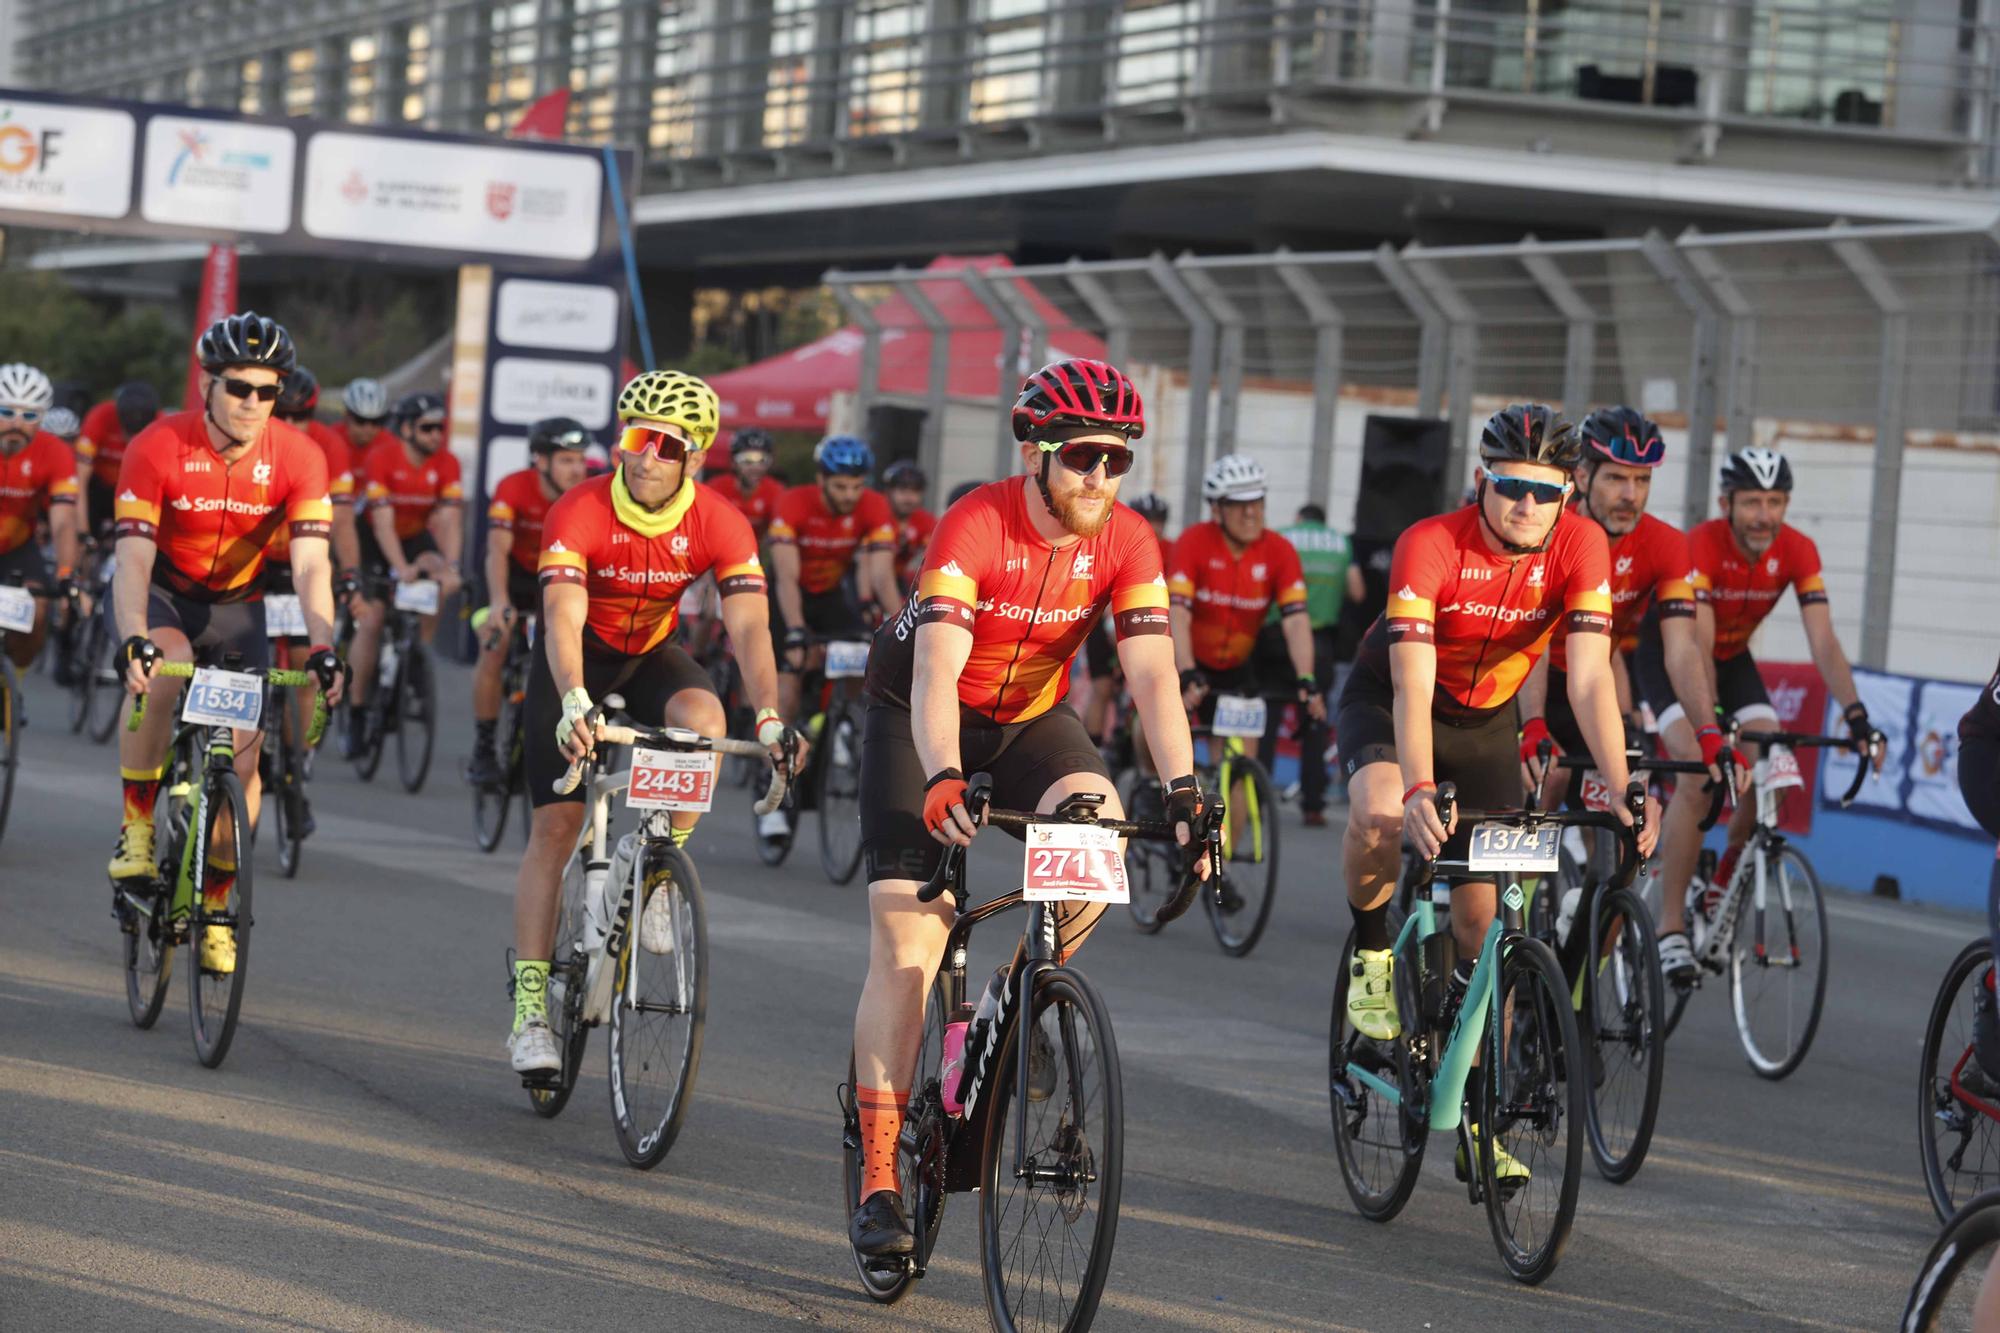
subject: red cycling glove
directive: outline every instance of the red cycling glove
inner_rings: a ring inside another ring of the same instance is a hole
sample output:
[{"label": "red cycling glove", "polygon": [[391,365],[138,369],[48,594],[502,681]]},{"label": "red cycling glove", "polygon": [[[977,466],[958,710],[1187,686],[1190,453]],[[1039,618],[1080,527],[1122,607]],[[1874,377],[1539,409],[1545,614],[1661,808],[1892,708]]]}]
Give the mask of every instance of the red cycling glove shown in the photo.
[{"label": "red cycling glove", "polygon": [[950,820],[950,810],[953,805],[962,805],[966,799],[967,782],[961,771],[949,767],[932,776],[926,784],[922,819],[927,829],[933,832],[943,829]]},{"label": "red cycling glove", "polygon": [[1544,717],[1534,717],[1527,720],[1521,731],[1520,757],[1523,764],[1536,760],[1541,742],[1548,739],[1553,747],[1551,757],[1561,756],[1564,750],[1558,745],[1554,745]]}]

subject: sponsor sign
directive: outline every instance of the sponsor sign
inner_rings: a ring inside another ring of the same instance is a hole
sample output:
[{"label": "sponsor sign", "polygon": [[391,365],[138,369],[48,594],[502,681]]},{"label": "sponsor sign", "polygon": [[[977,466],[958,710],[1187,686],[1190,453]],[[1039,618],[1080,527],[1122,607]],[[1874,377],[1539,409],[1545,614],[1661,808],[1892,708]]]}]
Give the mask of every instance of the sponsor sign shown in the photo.
[{"label": "sponsor sign", "polygon": [[495,331],[499,340],[509,346],[600,354],[611,351],[618,341],[621,300],[619,292],[607,286],[512,277],[500,283]]},{"label": "sponsor sign", "polygon": [[101,218],[120,218],[129,212],[137,132],[135,117],[124,111],[12,99],[0,100],[0,209]]},{"label": "sponsor sign", "polygon": [[148,222],[200,228],[221,227],[262,234],[282,234],[290,229],[297,139],[290,129],[260,124],[158,115],[146,124],[140,214]]},{"label": "sponsor sign", "polygon": [[[1856,670],[1852,673],[1860,700],[1867,706],[1872,724],[1887,737],[1886,756],[1881,773],[1863,784],[1850,809],[1870,809],[1900,814],[1904,804],[1902,776],[1909,761],[1910,737],[1910,714],[1918,682],[1911,678]],[[1851,782],[1860,758],[1849,750],[1825,750],[1821,765],[1821,796],[1837,801]],[[1826,735],[1845,736],[1848,730],[1837,701],[1828,698],[1822,724]]]},{"label": "sponsor sign", "polygon": [[503,356],[493,363],[489,408],[490,415],[499,423],[525,427],[542,418],[560,415],[574,417],[590,430],[601,430],[611,422],[616,389],[614,372],[604,363]]},{"label": "sponsor sign", "polygon": [[1905,809],[1912,817],[1980,833],[1980,827],[1967,807],[1960,790],[1958,774],[1959,754],[1958,722],[1978,698],[1984,686],[1925,680],[1917,687],[1909,756],[1906,771],[1908,787]]},{"label": "sponsor sign", "polygon": [[[1827,694],[1816,667],[1809,663],[1758,663],[1758,667],[1781,729],[1799,732],[1815,731],[1825,710]],[[1781,797],[1779,828],[1802,835],[1811,832],[1814,805],[1808,795]],[[1822,751],[1814,748],[1794,752],[1807,792],[1812,790],[1822,758]]]}]

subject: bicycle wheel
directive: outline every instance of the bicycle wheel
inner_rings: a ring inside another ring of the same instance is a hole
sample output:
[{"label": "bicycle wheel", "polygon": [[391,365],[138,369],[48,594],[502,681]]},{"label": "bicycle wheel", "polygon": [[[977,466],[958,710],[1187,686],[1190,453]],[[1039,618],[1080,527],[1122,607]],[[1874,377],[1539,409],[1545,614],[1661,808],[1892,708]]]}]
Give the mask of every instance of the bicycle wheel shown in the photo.
[{"label": "bicycle wheel", "polygon": [[1774,1080],[1786,1077],[1801,1064],[1814,1038],[1823,1007],[1827,977],[1828,931],[1824,897],[1817,876],[1803,854],[1787,843],[1769,861],[1765,909],[1760,930],[1753,892],[1746,892],[1741,900],[1730,956],[1730,992],[1740,1040],[1749,1063],[1760,1076]]},{"label": "bicycle wheel", "polygon": [[1344,1183],[1359,1212],[1370,1221],[1388,1222],[1406,1205],[1419,1176],[1427,1136],[1422,1122],[1353,1073],[1363,1069],[1402,1090],[1413,1086],[1407,1072],[1408,1048],[1404,1042],[1377,1043],[1361,1035],[1348,1021],[1347,1006],[1354,948],[1351,934],[1340,956],[1329,1032],[1329,1087],[1335,1146]]},{"label": "bicycle wheel", "polygon": [[[609,1031],[610,1083],[613,1117],[622,1151],[633,1166],[649,1170],[666,1156],[682,1126],[696,1077],[705,1021],[707,969],[704,902],[694,866],[680,849],[661,843],[649,845],[647,868],[633,912],[633,927],[625,932],[616,967]],[[639,917],[658,891],[670,894],[672,948],[665,954],[649,953],[640,943]]]},{"label": "bicycle wheel", "polygon": [[368,729],[367,743],[353,760],[358,778],[369,783],[378,771],[384,755],[385,733],[392,720],[391,711],[399,684],[397,680],[384,680],[378,674],[375,689],[370,699],[359,706]]},{"label": "bicycle wheel", "polygon": [[429,648],[421,642],[413,642],[404,658],[399,680],[398,723],[395,733],[399,778],[406,791],[414,795],[423,788],[434,752],[437,724],[436,679]]},{"label": "bicycle wheel", "polygon": [[[143,1031],[152,1028],[162,1010],[172,977],[174,934],[166,896],[158,892],[136,895],[121,886],[114,888],[114,907],[124,941],[124,968],[129,1014],[134,1025]],[[160,865],[173,868],[179,865],[179,834],[185,829],[188,817],[185,799],[171,795],[179,779],[171,777],[161,783],[155,804],[155,824]]]},{"label": "bicycle wheel", "polygon": [[1595,907],[1597,949],[1587,957],[1582,1032],[1591,1061],[1587,1104],[1589,1145],[1599,1173],[1614,1184],[1629,1181],[1644,1161],[1655,1126],[1663,1077],[1665,988],[1659,965],[1656,936],[1646,906],[1627,888],[1599,894]]},{"label": "bicycle wheel", "polygon": [[564,1109],[577,1081],[590,1029],[583,1019],[588,958],[580,946],[585,916],[583,874],[577,873],[578,861],[573,859],[562,876],[561,895],[547,997],[547,1014],[561,1057],[561,1067],[549,1082],[528,1087],[532,1109],[542,1118],[554,1118]]},{"label": "bicycle wheel", "polygon": [[[1179,876],[1172,857],[1162,843],[1143,840],[1128,841],[1125,856],[1129,894],[1127,908],[1136,927],[1144,934],[1155,934],[1163,927],[1158,914],[1179,888]],[[1122,773],[1116,787],[1128,818],[1137,821],[1164,819],[1164,801],[1158,782],[1132,767]]]},{"label": "bicycle wheel", "polygon": [[[1122,1179],[1122,1085],[1114,1038],[1104,1004],[1084,977],[1066,968],[1040,971],[1024,1021],[1014,1022],[999,1048],[981,1158],[981,1262],[989,1317],[996,1328],[1087,1329],[1092,1322],[1110,1267]],[[1016,1107],[1015,1045],[1035,1029],[1046,1038],[1051,1065],[1049,1095],[1026,1106],[1026,1142],[1018,1141],[1021,1117]]]},{"label": "bicycle wheel", "polygon": [[303,758],[294,747],[294,721],[286,699],[281,694],[277,701],[284,710],[273,756],[276,781],[266,791],[266,802],[273,806],[278,863],[281,874],[286,879],[295,879],[302,863],[304,794]]},{"label": "bicycle wheel", "polygon": [[843,701],[831,705],[821,736],[825,751],[820,757],[817,790],[820,860],[825,875],[835,885],[849,884],[859,867],[862,851],[859,813],[860,799],[860,720],[855,710]]},{"label": "bicycle wheel", "polygon": [[[782,837],[767,838],[762,834],[761,822],[763,818],[750,808],[750,817],[752,828],[751,838],[761,863],[775,868],[786,860],[796,839],[799,822],[798,795],[795,788],[793,793],[779,809],[786,819],[786,831]],[[808,763],[817,763],[817,754]]]},{"label": "bicycle wheel", "polygon": [[[923,1033],[909,1087],[911,1091],[905,1122],[907,1128],[898,1148],[899,1177],[905,1209],[918,1233],[917,1259],[931,1252],[941,1222],[946,1194],[944,1182],[944,1151],[951,1123],[942,1107],[939,1089],[946,1021],[944,982],[934,978],[926,1007]],[[902,1256],[870,1257],[851,1251],[864,1292],[880,1304],[893,1304],[913,1286],[913,1266]],[[851,1090],[856,1086],[855,1066],[851,1055],[848,1077],[848,1094],[843,1099],[843,1214],[850,1217],[860,1204],[859,1190],[863,1175],[863,1156],[858,1117]]]},{"label": "bicycle wheel", "polygon": [[116,656],[119,645],[114,636],[98,621],[98,627],[91,640],[90,667],[83,687],[90,693],[87,730],[92,741],[100,745],[108,742],[118,726],[121,714],[122,674],[117,667]]},{"label": "bicycle wheel", "polygon": [[504,774],[501,783],[485,785],[470,783],[476,843],[482,852],[491,853],[496,849],[505,832],[520,776],[518,758],[521,721],[519,707],[512,698],[513,691],[511,687],[505,690],[500,718],[496,730],[500,740],[499,754]]},{"label": "bicycle wheel", "polygon": [[64,684],[67,695],[67,714],[70,732],[82,735],[89,721],[94,694],[91,685],[97,621],[94,616],[76,630],[70,663],[70,677]]},{"label": "bicycle wheel", "polygon": [[[251,827],[241,782],[233,770],[207,774],[207,807],[213,823],[207,847],[212,848],[219,828],[228,827],[233,831],[237,860],[233,885],[226,895],[212,905],[205,892],[208,868],[205,860],[194,867],[196,889],[188,936],[188,979],[191,1031],[198,1060],[208,1068],[217,1068],[226,1056],[236,1030],[246,978],[252,923],[252,886]],[[229,971],[215,971],[202,965],[203,939],[210,928],[226,932],[234,941],[234,965]]]},{"label": "bicycle wheel", "polygon": [[[1483,1073],[1471,1079],[1477,1104],[1479,1176],[1490,1227],[1503,1264],[1518,1281],[1534,1286],[1555,1270],[1573,1222],[1582,1167],[1583,1137],[1576,1131],[1585,1119],[1585,1083],[1574,1074],[1581,1051],[1569,989],[1554,954],[1540,941],[1517,937],[1506,944],[1494,1012],[1506,1021],[1489,1020]],[[1497,1150],[1504,1150],[1529,1173],[1503,1183],[1496,1177]]]},{"label": "bicycle wheel", "polygon": [[1226,794],[1233,837],[1226,850],[1218,882],[1203,897],[1218,944],[1229,957],[1245,957],[1255,946],[1269,922],[1278,882],[1280,830],[1279,801],[1267,771],[1258,760],[1238,755],[1230,760],[1231,792]]},{"label": "bicycle wheel", "polygon": [[2000,1287],[2000,1189],[1980,1194],[1951,1217],[1929,1251],[1914,1283],[1899,1327],[1902,1333],[1928,1333],[1991,1328],[1994,1308],[2000,1305],[2000,1291],[1989,1295],[1986,1289]]},{"label": "bicycle wheel", "polygon": [[1975,1195],[2000,1186],[2000,1116],[1977,1105],[1983,1101],[2000,1111],[2000,1104],[1966,1090],[1963,1079],[1969,1069],[1976,1081],[1984,1081],[1972,1050],[1973,1002],[1991,961],[1990,942],[1980,938],[1967,944],[1949,967],[1933,1001],[1922,1048],[1919,1083],[1920,1153],[1926,1187],[1937,1216],[1943,1221]]},{"label": "bicycle wheel", "polygon": [[19,759],[18,752],[21,698],[19,680],[11,661],[0,655],[0,835],[4,835]]}]

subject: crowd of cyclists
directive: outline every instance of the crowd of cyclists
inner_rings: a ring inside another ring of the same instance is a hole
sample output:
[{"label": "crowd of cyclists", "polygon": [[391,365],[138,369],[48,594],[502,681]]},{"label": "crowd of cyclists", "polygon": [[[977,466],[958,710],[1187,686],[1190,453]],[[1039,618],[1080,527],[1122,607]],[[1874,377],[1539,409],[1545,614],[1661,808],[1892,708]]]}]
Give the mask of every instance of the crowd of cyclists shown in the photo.
[{"label": "crowd of cyclists", "polygon": [[[341,391],[341,424],[322,422],[319,385],[280,323],[246,311],[201,335],[196,399],[168,413],[150,385],[127,384],[80,415],[57,405],[49,376],[28,364],[0,365],[0,578],[40,598],[35,625],[6,639],[17,665],[37,658],[52,618],[101,615],[114,627],[125,690],[156,705],[118,739],[123,808],[108,875],[130,888],[157,876],[154,817],[180,681],[154,676],[161,661],[263,668],[284,652],[346,716],[339,743],[351,757],[371,746],[386,620],[398,589],[423,582],[479,605],[468,783],[501,781],[502,664],[534,621],[525,691],[525,769],[533,819],[515,890],[509,1064],[531,1079],[561,1064],[548,1006],[560,879],[586,817],[583,791],[557,794],[558,778],[592,751],[610,695],[640,723],[723,737],[739,702],[775,767],[797,772],[814,747],[815,688],[830,640],[868,638],[859,820],[870,913],[869,962],[852,1027],[862,1177],[848,1235],[857,1255],[893,1258],[915,1248],[898,1151],[930,995],[954,917],[952,903],[922,896],[947,848],[968,846],[981,828],[968,775],[989,775],[993,805],[1047,813],[1083,794],[1122,816],[1104,741],[1126,722],[1197,880],[1216,796],[1197,781],[1195,731],[1226,697],[1256,696],[1293,712],[1302,748],[1336,744],[1349,804],[1340,862],[1355,942],[1346,1018],[1370,1042],[1401,1035],[1391,904],[1403,857],[1463,859],[1470,829],[1453,811],[1522,807],[1554,755],[1586,756],[1611,793],[1628,790],[1633,746],[1655,746],[1739,794],[1777,717],[1748,643],[1788,589],[1855,751],[1880,766],[1883,747],[1834,630],[1817,547],[1786,520],[1795,475],[1781,452],[1748,447],[1729,454],[1717,481],[1718,516],[1684,533],[1646,510],[1666,449],[1658,426],[1630,407],[1604,406],[1574,424],[1543,404],[1509,405],[1483,426],[1470,503],[1415,523],[1394,543],[1387,602],[1335,693],[1328,610],[1314,608],[1299,545],[1266,522],[1270,480],[1254,456],[1218,457],[1201,479],[1208,513],[1169,541],[1166,503],[1120,490],[1147,446],[1145,405],[1125,372],[1098,360],[1059,360],[1028,375],[1011,410],[1019,473],[962,489],[934,516],[923,471],[843,434],[816,446],[813,480],[786,488],[773,472],[776,441],[754,427],[733,431],[724,468],[702,471],[726,428],[715,391],[695,375],[648,370],[622,386],[610,445],[568,417],[533,424],[525,468],[486,484],[483,552],[474,566],[446,397],[355,380]],[[1695,977],[1686,913],[1711,789],[1684,781],[1666,806],[1609,804],[1660,868],[1659,968],[1677,986]],[[1960,780],[1974,813],[2000,837],[2000,674],[1961,724]],[[1493,880],[1454,877],[1449,906],[1462,983],[1499,908]],[[1067,965],[1101,918],[1102,903],[1064,902],[1055,912],[1054,961]],[[1988,974],[1975,1052],[1989,1079],[2000,1076],[2000,1032]],[[236,736],[237,768],[254,822],[260,799],[257,733]],[[672,935],[662,892],[641,906],[639,943],[658,952]],[[226,975],[237,965],[229,928],[209,925],[199,966]],[[1727,883],[1755,810],[1738,800],[1714,882]],[[225,901],[239,847],[212,847],[203,894]],[[303,631],[272,638],[264,612],[272,595],[297,597]],[[733,658],[741,699],[725,698],[711,661]],[[1360,593],[1342,547],[1333,597]],[[1496,1148],[1502,1181],[1530,1170]],[[699,816],[671,818],[674,842],[685,842]],[[1556,784],[1556,801],[1583,801],[1580,781]],[[758,833],[782,836],[787,815],[771,811]],[[1067,702],[1079,653],[1089,683]],[[83,572],[116,557],[108,586]]]}]

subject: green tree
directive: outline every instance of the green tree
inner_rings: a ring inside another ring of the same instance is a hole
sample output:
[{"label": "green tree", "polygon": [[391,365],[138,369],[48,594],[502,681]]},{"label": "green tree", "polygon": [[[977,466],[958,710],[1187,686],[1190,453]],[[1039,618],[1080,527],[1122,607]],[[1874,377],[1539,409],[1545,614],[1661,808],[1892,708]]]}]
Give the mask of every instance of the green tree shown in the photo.
[{"label": "green tree", "polygon": [[154,383],[165,402],[176,403],[183,393],[189,351],[188,333],[156,307],[131,306],[118,310],[80,294],[52,275],[32,272],[0,271],[0,346],[7,360],[23,360],[42,368],[53,380],[81,382],[96,400],[107,397],[117,385],[131,379]]}]

